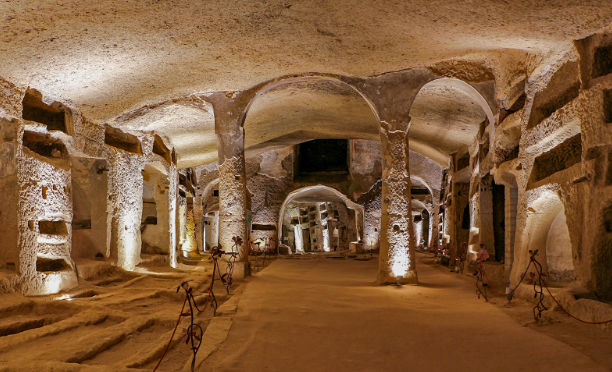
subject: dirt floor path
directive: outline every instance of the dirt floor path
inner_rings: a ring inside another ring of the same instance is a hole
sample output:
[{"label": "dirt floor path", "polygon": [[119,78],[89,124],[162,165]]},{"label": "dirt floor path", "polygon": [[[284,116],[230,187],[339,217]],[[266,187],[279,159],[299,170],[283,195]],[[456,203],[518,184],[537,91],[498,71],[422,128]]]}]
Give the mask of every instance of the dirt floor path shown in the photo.
[{"label": "dirt floor path", "polygon": [[[477,299],[471,282],[434,266],[418,262],[419,286],[376,286],[373,282],[378,266],[378,261],[335,260],[322,258],[305,260],[279,260],[252,278],[240,300],[231,330],[225,343],[201,365],[200,371],[331,371],[335,372],[348,371],[557,371],[610,371],[582,352],[531,328],[522,325],[496,306]],[[419,262],[427,258],[419,256]]]}]

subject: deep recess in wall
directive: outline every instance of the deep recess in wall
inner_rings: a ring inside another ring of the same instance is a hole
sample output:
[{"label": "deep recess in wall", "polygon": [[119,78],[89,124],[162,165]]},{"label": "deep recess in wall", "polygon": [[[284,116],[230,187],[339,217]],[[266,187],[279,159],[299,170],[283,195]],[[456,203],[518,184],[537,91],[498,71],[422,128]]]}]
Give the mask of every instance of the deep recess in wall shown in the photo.
[{"label": "deep recess in wall", "polygon": [[469,153],[466,152],[465,154],[460,157],[457,161],[457,167],[456,171],[458,171],[465,168],[470,165],[469,164],[470,159],[469,157]]},{"label": "deep recess in wall", "polygon": [[592,78],[596,78],[612,73],[612,44],[600,47],[595,49],[593,61]]},{"label": "deep recess in wall", "polygon": [[38,132],[24,131],[23,138],[23,145],[30,150],[44,157],[62,159],[66,159],[68,155],[68,152],[63,142],[58,139],[52,137],[48,134],[40,133]]},{"label": "deep recess in wall", "polygon": [[41,257],[37,257],[36,264],[36,270],[39,272],[55,272],[62,271],[71,270],[71,266],[63,259],[52,259]]},{"label": "deep recess in wall", "polygon": [[534,124],[527,127],[529,128],[533,127],[552,115],[555,111],[564,106],[579,96],[580,83],[576,83],[567,90],[560,95],[551,100],[550,102],[538,108],[533,110],[532,115],[533,120],[530,120],[530,125],[533,121]]},{"label": "deep recess in wall", "polygon": [[499,185],[494,182],[492,182],[493,190],[492,196],[493,198],[493,220],[494,240],[495,256],[496,260],[501,262],[505,260],[505,190],[504,185]]},{"label": "deep recess in wall", "polygon": [[411,187],[411,195],[429,195],[430,193],[429,189],[420,187]]},{"label": "deep recess in wall", "polygon": [[468,230],[470,227],[470,212],[469,205],[470,204],[466,205],[463,212],[461,228],[465,230]]},{"label": "deep recess in wall", "polygon": [[122,150],[142,155],[141,143],[137,137],[133,135],[125,133],[118,129],[106,125],[105,134],[105,144]]},{"label": "deep recess in wall", "polygon": [[603,93],[603,105],[604,121],[607,123],[612,123],[612,90],[604,90]]},{"label": "deep recess in wall", "polygon": [[275,225],[261,224],[257,224],[253,223],[251,229],[254,230],[276,230],[276,226]]},{"label": "deep recess in wall", "polygon": [[532,111],[528,122],[527,129],[533,128],[550,116],[556,111],[578,97],[580,89],[580,81],[578,75],[578,64],[574,62],[569,62],[560,68],[554,75],[547,86],[543,91],[537,93],[534,98]]},{"label": "deep recess in wall", "polygon": [[595,278],[595,286],[597,294],[609,300],[612,300],[612,276],[612,206],[608,205],[602,212],[602,225],[595,242],[596,255],[592,265],[592,271]]},{"label": "deep recess in wall", "polygon": [[322,139],[305,142],[299,145],[299,155],[298,166],[300,175],[306,175],[316,173],[348,174],[348,140],[338,139]]},{"label": "deep recess in wall", "polygon": [[582,145],[581,134],[579,134],[566,140],[551,150],[540,155],[536,158],[533,169],[534,176],[533,181],[536,182],[548,177],[553,174],[568,168],[580,162],[581,161]]},{"label": "deep recess in wall", "polygon": [[41,220],[39,223],[39,232],[42,234],[67,236],[68,232],[67,225],[65,221],[50,221]]},{"label": "deep recess in wall", "polygon": [[57,131],[67,132],[65,118],[65,114],[63,110],[59,108],[55,108],[45,104],[42,100],[42,95],[34,89],[28,89],[25,94],[23,101],[23,109],[22,113],[23,119],[40,123],[46,125],[48,130],[59,130]]},{"label": "deep recess in wall", "polygon": [[169,164],[172,163],[172,155],[170,151],[166,146],[161,138],[157,135],[155,135],[154,138],[153,153],[158,155],[165,159]]}]

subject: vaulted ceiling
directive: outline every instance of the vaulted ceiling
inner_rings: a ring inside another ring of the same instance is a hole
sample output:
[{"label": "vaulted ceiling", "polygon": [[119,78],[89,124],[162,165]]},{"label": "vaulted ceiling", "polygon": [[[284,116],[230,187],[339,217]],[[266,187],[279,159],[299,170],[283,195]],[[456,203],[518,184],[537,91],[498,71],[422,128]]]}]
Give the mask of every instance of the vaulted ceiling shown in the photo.
[{"label": "vaulted ceiling", "polygon": [[[166,137],[177,150],[180,166],[192,166],[216,160],[213,110],[207,104],[183,99],[193,94],[241,90],[277,76],[311,71],[359,76],[368,76],[410,68],[446,63],[460,69],[462,64],[476,64],[496,72],[497,84],[503,83],[504,71],[532,64],[573,48],[572,41],[609,28],[612,23],[612,2],[604,0],[501,1],[497,0],[461,1],[414,0],[404,1],[374,0],[315,1],[105,0],[94,1],[60,0],[44,1],[13,0],[0,3],[0,77],[19,85],[37,88],[49,100],[61,101],[82,111],[91,121],[112,123],[131,129],[154,130]],[[247,150],[253,152],[315,138],[378,138],[378,128],[369,107],[354,91],[328,83],[310,83],[286,86],[264,94],[253,105],[245,124]],[[429,87],[418,95],[412,111],[411,139],[415,150],[441,163],[448,154],[470,142],[485,116],[472,98],[451,87]],[[147,105],[157,105],[142,115],[129,115]]]}]

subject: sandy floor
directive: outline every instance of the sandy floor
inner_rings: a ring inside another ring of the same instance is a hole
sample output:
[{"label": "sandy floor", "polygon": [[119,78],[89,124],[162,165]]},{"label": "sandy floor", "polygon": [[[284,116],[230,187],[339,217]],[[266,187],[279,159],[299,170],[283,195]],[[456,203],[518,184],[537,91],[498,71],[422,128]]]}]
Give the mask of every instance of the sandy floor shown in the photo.
[{"label": "sandy floor", "polygon": [[[430,256],[418,255],[420,286],[380,287],[373,283],[378,264],[376,257],[370,261],[357,261],[335,253],[331,258],[312,255],[287,257],[269,264],[243,284],[237,283],[229,298],[220,284],[214,289],[222,306],[214,319],[210,310],[196,318],[206,331],[199,371],[405,371],[417,368],[425,371],[612,371],[612,333],[574,321],[558,311],[546,312],[542,322],[533,322],[531,303],[515,299],[509,305],[505,298],[491,298],[490,304],[476,298],[472,278],[451,273],[448,269],[434,264]],[[152,371],[168,341],[183,299],[176,291],[176,284],[190,279],[196,294],[202,293],[211,279],[205,262],[199,266],[201,270],[152,267],[148,271],[160,271],[157,275],[116,272],[103,275],[66,294],[38,298],[4,295],[0,296],[0,372],[46,370],[73,372],[131,371]],[[191,354],[188,346],[179,343],[184,322],[158,372],[185,371]]]},{"label": "sandy floor", "polygon": [[[559,320],[548,321],[554,326],[530,326],[526,316],[531,310],[530,304],[517,302],[506,309],[504,300],[489,304],[477,299],[471,281],[429,264],[430,258],[419,255],[419,272],[420,286],[380,287],[373,284],[377,268],[377,260],[362,262],[351,260],[316,259],[300,260],[279,260],[253,278],[242,295],[234,322],[226,342],[201,367],[201,371],[396,371],[418,370],[423,371],[608,371],[610,350],[609,334],[591,326],[562,326]],[[572,342],[579,344],[605,344],[604,349],[596,350],[597,358],[587,356],[588,346],[582,352],[566,344]],[[554,338],[570,338],[565,344]]]},{"label": "sandy floor", "polygon": [[[211,264],[209,268],[184,267],[186,270],[175,270],[168,267],[152,267],[147,270],[158,274],[128,273],[120,270],[103,275],[89,282],[81,280],[79,287],[69,292],[53,296],[25,298],[17,295],[0,295],[0,371],[93,371],[124,371],[153,370],[169,340],[184,299],[184,292],[176,292],[177,285],[188,279],[201,304],[210,280]],[[190,322],[184,317],[168,353],[158,371],[181,371],[191,355],[190,348],[180,342],[183,328]],[[213,316],[211,308],[196,317],[196,322],[206,329]],[[216,281],[215,290],[220,305],[228,298],[224,287]]]}]

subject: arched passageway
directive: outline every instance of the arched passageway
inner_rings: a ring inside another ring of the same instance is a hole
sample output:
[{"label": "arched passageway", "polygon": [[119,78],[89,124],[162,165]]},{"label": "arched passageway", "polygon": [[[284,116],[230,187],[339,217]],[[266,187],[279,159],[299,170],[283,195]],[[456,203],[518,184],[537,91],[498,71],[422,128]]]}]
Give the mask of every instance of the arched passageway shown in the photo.
[{"label": "arched passageway", "polygon": [[285,253],[296,252],[326,252],[349,249],[350,242],[361,241],[364,211],[361,206],[353,202],[337,190],[323,185],[316,185],[302,188],[294,191],[287,196],[281,206],[277,230],[278,234],[278,241],[285,246]]}]

